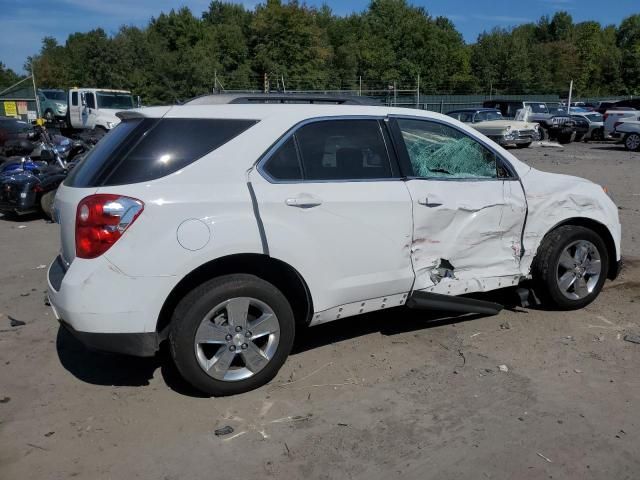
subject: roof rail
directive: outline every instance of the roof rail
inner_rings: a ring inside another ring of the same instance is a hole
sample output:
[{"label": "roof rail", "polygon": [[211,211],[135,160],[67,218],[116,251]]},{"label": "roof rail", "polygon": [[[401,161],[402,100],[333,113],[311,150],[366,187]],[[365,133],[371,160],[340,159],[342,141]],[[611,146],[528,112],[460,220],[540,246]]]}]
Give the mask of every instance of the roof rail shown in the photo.
[{"label": "roof rail", "polygon": [[185,102],[184,105],[209,105],[232,104],[261,104],[265,103],[274,104],[292,104],[299,103],[341,105],[356,105],[379,106],[383,104],[369,97],[345,95],[341,96],[318,94],[287,94],[279,93],[275,94],[267,93],[232,93],[230,94],[210,94],[199,96]]}]

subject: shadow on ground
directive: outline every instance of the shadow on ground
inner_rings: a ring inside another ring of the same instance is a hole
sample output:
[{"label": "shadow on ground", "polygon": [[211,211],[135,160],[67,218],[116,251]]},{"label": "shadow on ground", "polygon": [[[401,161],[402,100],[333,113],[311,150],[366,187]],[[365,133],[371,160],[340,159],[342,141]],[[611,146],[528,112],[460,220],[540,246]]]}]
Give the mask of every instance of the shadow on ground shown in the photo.
[{"label": "shadow on ground", "polygon": [[[186,396],[202,398],[206,396],[186,383],[181,377],[172,360],[165,341],[157,355],[149,358],[142,358],[104,353],[89,350],[61,326],[57,333],[56,345],[58,356],[63,367],[81,381],[95,385],[140,387],[148,385],[158,368],[167,386],[176,392]],[[420,310],[412,310],[405,307],[398,307],[390,309],[357,316],[307,329],[301,329],[297,333],[292,355],[299,354],[326,345],[378,332],[386,336],[390,336],[432,328],[481,318],[487,315],[466,314],[459,315],[443,312]],[[517,308],[515,289],[507,289],[477,296],[484,300],[502,303],[511,311],[527,312]]]}]

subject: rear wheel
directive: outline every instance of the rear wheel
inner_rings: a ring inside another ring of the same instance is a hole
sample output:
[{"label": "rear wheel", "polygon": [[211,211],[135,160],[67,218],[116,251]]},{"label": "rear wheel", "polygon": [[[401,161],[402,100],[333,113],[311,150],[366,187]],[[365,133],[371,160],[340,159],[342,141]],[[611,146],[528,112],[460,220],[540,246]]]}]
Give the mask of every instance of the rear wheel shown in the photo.
[{"label": "rear wheel", "polygon": [[608,253],[604,242],[598,234],[584,227],[567,225],[562,226],[547,234],[539,248],[532,270],[534,280],[538,285],[542,297],[551,305],[564,310],[570,310],[582,308],[592,302],[600,292],[606,279],[609,263]]},{"label": "rear wheel", "polygon": [[640,149],[640,134],[635,133],[631,133],[626,136],[624,140],[624,144],[626,149],[632,151],[639,151]]},{"label": "rear wheel", "polygon": [[180,373],[188,382],[205,393],[216,396],[232,395],[258,388],[272,379],[284,363],[292,347],[295,334],[295,325],[293,312],[285,296],[271,284],[252,275],[234,274],[216,278],[196,288],[179,303],[174,313],[169,337],[173,359]]}]

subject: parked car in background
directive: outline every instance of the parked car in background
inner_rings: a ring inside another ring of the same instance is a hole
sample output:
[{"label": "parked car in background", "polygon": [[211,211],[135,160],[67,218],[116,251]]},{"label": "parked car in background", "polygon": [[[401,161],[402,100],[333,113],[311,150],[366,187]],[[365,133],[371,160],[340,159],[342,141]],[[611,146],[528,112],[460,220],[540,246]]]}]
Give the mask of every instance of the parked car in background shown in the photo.
[{"label": "parked car in background", "polygon": [[181,375],[197,388],[211,395],[230,395],[254,389],[270,381],[284,364],[299,329],[395,306],[495,315],[503,306],[462,295],[508,287],[532,277],[538,294],[550,306],[566,310],[582,308],[598,297],[606,279],[616,277],[620,258],[620,226],[617,208],[601,186],[580,178],[541,172],[522,162],[470,126],[438,113],[410,109],[348,105],[207,105],[203,99],[198,104],[148,108],[118,113],[123,120],[70,174],[58,190],[54,208],[61,232],[61,249],[48,270],[48,293],[56,318],[73,334],[92,348],[143,356],[154,355],[164,340]]},{"label": "parked car in background", "polygon": [[625,109],[631,109],[640,110],[640,98],[635,98],[631,99],[628,99],[622,100],[615,102],[613,106],[618,108]]},{"label": "parked car in background", "polygon": [[599,113],[594,111],[580,112],[574,112],[574,108],[572,106],[572,118],[578,122],[587,121],[588,131],[584,134],[583,138],[586,142],[588,140],[599,141],[604,139],[604,125],[603,116]]},{"label": "parked car in background", "polygon": [[66,117],[67,111],[67,98],[65,90],[55,89],[38,89],[38,96],[41,115],[48,122],[52,122],[56,120],[62,120]]},{"label": "parked car in background", "polygon": [[[529,106],[530,112],[526,120],[529,122],[539,123],[540,129],[541,139],[546,139],[557,140],[561,143],[570,143],[574,139],[576,132],[576,122],[570,117],[566,111],[562,111],[555,109],[556,113],[551,113],[546,103],[541,102],[510,100],[486,100],[482,105],[486,108],[494,108],[500,110],[502,114],[505,118],[515,118],[517,113]],[[559,103],[554,104],[559,107]]]},{"label": "parked car in background", "polygon": [[615,124],[614,131],[619,134],[626,149],[635,152],[640,150],[640,114],[639,116],[628,118],[626,118],[621,122]]},{"label": "parked car in background", "polygon": [[618,100],[605,100],[607,101],[603,101],[597,102],[595,109],[598,113],[605,114],[605,112],[613,107],[617,101]]},{"label": "parked car in background", "polygon": [[28,140],[33,137],[34,133],[32,125],[17,118],[0,116],[0,154],[5,155],[5,144],[17,141]]},{"label": "parked car in background", "polygon": [[539,139],[538,124],[534,123],[518,121],[504,118],[499,110],[490,108],[467,108],[448,112],[447,115],[460,121],[469,124],[474,128],[497,143],[503,146],[515,146],[519,148],[525,148],[531,145],[532,142]]},{"label": "parked car in background", "polygon": [[614,107],[613,109],[607,110],[603,116],[604,126],[604,135],[605,139],[621,140],[621,135],[615,131],[615,124],[626,119],[632,119],[640,113],[640,111],[628,108]]}]

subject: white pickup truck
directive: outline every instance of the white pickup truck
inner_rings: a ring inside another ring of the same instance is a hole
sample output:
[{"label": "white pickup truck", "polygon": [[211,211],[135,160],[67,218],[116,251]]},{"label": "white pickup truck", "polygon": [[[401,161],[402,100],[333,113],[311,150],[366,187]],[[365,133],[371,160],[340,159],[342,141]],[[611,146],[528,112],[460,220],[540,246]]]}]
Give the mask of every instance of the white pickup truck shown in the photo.
[{"label": "white pickup truck", "polygon": [[120,123],[120,119],[116,116],[117,112],[134,108],[139,105],[135,101],[130,91],[122,90],[87,88],[71,88],[68,93],[67,126],[73,129],[96,129],[102,133],[106,133]]}]

